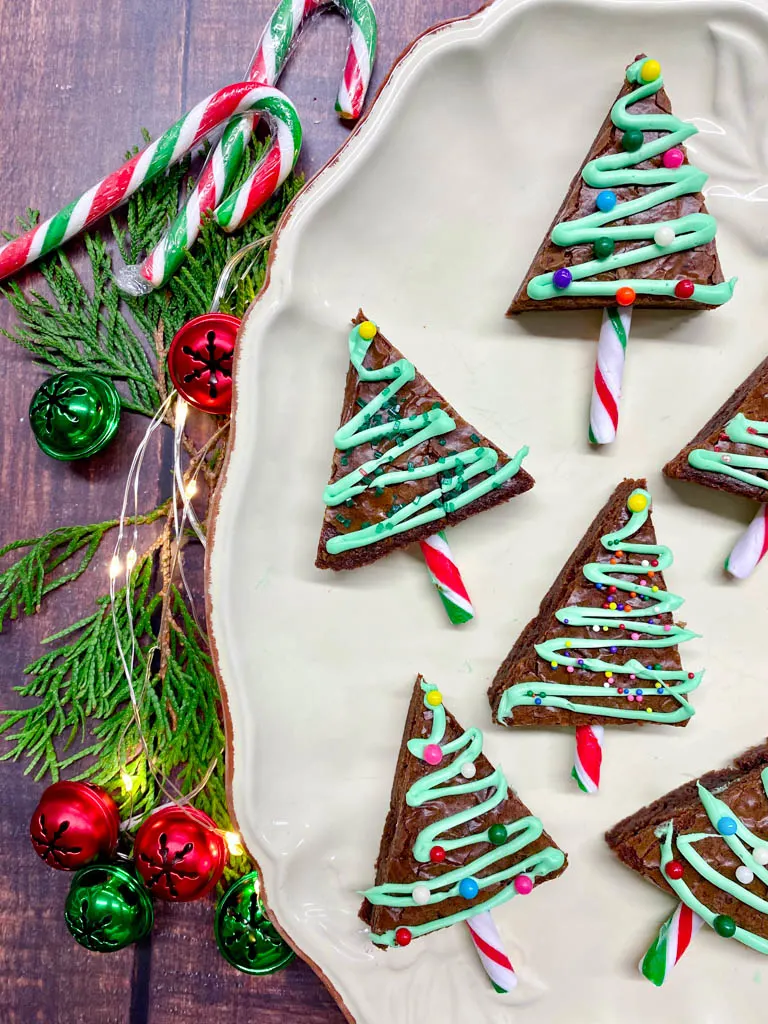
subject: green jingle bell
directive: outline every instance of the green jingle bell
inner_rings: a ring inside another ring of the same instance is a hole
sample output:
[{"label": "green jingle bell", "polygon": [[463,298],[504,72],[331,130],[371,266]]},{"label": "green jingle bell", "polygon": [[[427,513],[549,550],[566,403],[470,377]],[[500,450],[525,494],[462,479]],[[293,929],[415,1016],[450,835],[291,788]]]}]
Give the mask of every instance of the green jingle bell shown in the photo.
[{"label": "green jingle bell", "polygon": [[288,965],[295,957],[294,951],[287,945],[268,918],[261,898],[258,872],[254,871],[241,878],[226,892],[217,905],[214,923],[215,938],[221,955],[235,968],[246,973],[260,975],[272,973]]},{"label": "green jingle bell", "polygon": [[70,932],[79,944],[93,952],[110,952],[119,950],[145,937],[152,928],[154,918],[152,902],[144,886],[129,872],[115,865],[90,865],[75,873],[65,904],[65,921]]},{"label": "green jingle bell", "polygon": [[29,407],[29,419],[37,443],[46,454],[56,459],[68,461],[89,457],[101,451],[115,435],[119,424],[121,407],[120,396],[112,382],[106,378],[88,372],[70,371],[50,377],[35,392]]}]

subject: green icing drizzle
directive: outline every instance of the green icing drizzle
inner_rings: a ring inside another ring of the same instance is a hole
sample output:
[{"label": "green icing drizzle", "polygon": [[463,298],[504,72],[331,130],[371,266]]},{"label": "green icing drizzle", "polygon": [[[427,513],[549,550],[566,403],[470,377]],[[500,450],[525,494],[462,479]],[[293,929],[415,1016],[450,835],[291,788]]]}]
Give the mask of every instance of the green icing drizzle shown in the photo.
[{"label": "green icing drizzle", "polygon": [[[717,227],[715,219],[707,213],[690,214],[679,218],[628,224],[626,220],[682,196],[699,192],[708,178],[707,174],[687,162],[676,168],[637,166],[680,144],[699,130],[693,125],[682,121],[672,114],[629,114],[627,107],[660,91],[663,85],[663,77],[647,83],[642,82],[640,71],[645,62],[644,57],[627,68],[627,79],[638,87],[616,101],[611,112],[612,123],[621,130],[638,129],[645,132],[665,132],[653,141],[645,140],[638,150],[605,155],[589,162],[582,171],[583,182],[597,190],[632,185],[646,187],[650,190],[636,199],[617,203],[611,211],[597,211],[578,219],[557,224],[551,234],[552,243],[564,247],[593,243],[599,238],[609,238],[615,242],[635,242],[647,239],[652,243],[616,252],[607,257],[569,266],[573,281],[565,290],[554,287],[552,273],[538,275],[528,283],[527,293],[533,300],[546,300],[567,296],[614,296],[618,286],[629,286],[639,295],[673,296],[677,281],[673,279],[626,279],[600,282],[591,278],[703,245],[714,239]],[[732,297],[736,279],[715,285],[695,284],[692,299],[709,305],[721,305]],[[662,247],[651,240],[660,226],[672,227],[676,236],[671,244]]]},{"label": "green icing drizzle", "polygon": [[[623,696],[617,686],[574,685],[536,680],[511,685],[502,695],[498,712],[500,722],[511,716],[515,707],[539,704],[594,716],[671,723],[689,719],[695,712],[684,696],[699,685],[703,672],[693,673],[655,669],[633,658],[623,664],[606,661],[601,656],[580,658],[574,651],[586,652],[612,646],[623,649],[662,648],[674,646],[699,635],[674,624],[663,625],[658,619],[661,614],[674,611],[682,605],[683,599],[677,595],[619,577],[628,575],[645,577],[648,568],[617,559],[616,565],[605,562],[588,563],[582,568],[585,578],[600,587],[616,586],[615,609],[572,606],[560,609],[555,614],[557,620],[570,627],[584,627],[596,633],[625,624],[620,636],[613,638],[562,636],[534,645],[538,656],[553,666],[572,666],[576,670],[611,673],[615,676],[636,676],[625,684],[634,697],[661,694],[674,695],[680,706],[672,711],[650,711],[636,700],[621,708],[592,703],[580,703],[569,698],[590,697],[594,699]],[[651,498],[647,491],[636,488],[629,497],[628,504],[637,496],[644,496],[646,504],[642,511],[632,512],[625,527],[600,538],[603,548],[637,554],[659,562],[654,571],[663,571],[673,563],[672,552],[666,546],[627,542],[645,523],[650,512]],[[643,605],[621,610],[618,591],[635,592]],[[644,687],[640,681],[649,681],[660,686]]]},{"label": "green icing drizzle", "polygon": [[[386,520],[330,538],[326,543],[326,551],[334,554],[375,543],[385,538],[443,518],[485,495],[517,474],[529,449],[525,445],[506,463],[494,471],[500,457],[493,448],[480,446],[443,457],[428,464],[384,471],[386,467],[405,453],[432,438],[439,438],[452,432],[457,425],[443,408],[434,408],[422,414],[370,425],[383,406],[392,399],[403,386],[416,378],[415,365],[403,358],[377,370],[366,369],[363,364],[372,340],[363,340],[356,325],[349,334],[350,359],[361,381],[391,381],[335,433],[334,440],[336,447],[343,451],[399,436],[402,440],[327,486],[322,498],[329,508],[350,501],[367,490],[381,489],[441,475],[439,486],[396,509]],[[481,481],[467,487],[467,481],[482,473],[489,474]]]},{"label": "green icing drizzle", "polygon": [[[481,803],[428,824],[418,835],[413,847],[413,858],[420,863],[428,863],[430,850],[438,842],[447,852],[464,847],[486,843],[491,847],[486,853],[432,879],[415,878],[413,884],[401,883],[384,884],[370,888],[362,894],[371,904],[395,907],[413,907],[417,905],[411,894],[415,884],[428,886],[430,893],[430,906],[459,895],[459,883],[472,876],[481,890],[505,882],[511,882],[493,896],[480,903],[471,901],[465,910],[422,924],[409,926],[410,933],[416,937],[456,923],[508,901],[517,894],[511,880],[523,873],[534,879],[559,870],[564,862],[564,853],[553,847],[548,847],[502,870],[482,875],[485,869],[516,854],[543,834],[543,824],[537,817],[527,816],[506,824],[508,839],[501,845],[492,845],[487,829],[464,837],[442,838],[461,826],[490,812],[507,798],[508,786],[503,771],[498,767],[489,776],[466,778],[462,775],[462,766],[474,763],[482,753],[483,737],[479,729],[471,728],[453,741],[442,743],[445,734],[446,714],[442,703],[432,708],[425,699],[424,706],[433,713],[431,732],[427,740],[411,739],[407,744],[410,754],[421,759],[427,745],[441,745],[443,759],[430,774],[416,781],[406,793],[406,803],[412,807],[421,807],[431,801],[487,790],[489,795]],[[395,929],[379,934],[371,934],[372,941],[380,945],[395,946]],[[424,681],[421,685],[425,695],[437,687]]]},{"label": "green icing drizzle", "polygon": [[[756,895],[736,880],[724,876],[709,864],[695,849],[695,844],[705,839],[720,838],[753,873],[762,882],[768,886],[768,869],[756,861],[752,852],[757,848],[768,849],[768,842],[754,835],[731,810],[726,803],[712,794],[699,783],[698,790],[702,804],[714,827],[722,817],[729,817],[737,822],[737,830],[732,836],[718,833],[691,833],[674,836],[673,822],[668,822],[656,832],[661,841],[661,869],[667,882],[681,901],[712,927],[717,915],[694,896],[684,879],[672,879],[666,873],[666,866],[675,858],[674,845],[682,857],[708,882],[747,906],[768,915],[768,901]],[[761,953],[768,953],[768,939],[737,926],[733,938]],[[761,772],[762,787],[768,796],[768,767]]]},{"label": "green icing drizzle", "polygon": [[[768,473],[768,456],[751,456],[733,452],[721,452],[705,449],[695,449],[689,453],[688,462],[692,467],[703,471],[722,474],[768,491],[768,478],[758,475],[759,472]],[[726,424],[724,432],[732,442],[768,449],[768,422],[747,419],[743,414],[739,413]],[[747,472],[753,469],[757,472]]]}]

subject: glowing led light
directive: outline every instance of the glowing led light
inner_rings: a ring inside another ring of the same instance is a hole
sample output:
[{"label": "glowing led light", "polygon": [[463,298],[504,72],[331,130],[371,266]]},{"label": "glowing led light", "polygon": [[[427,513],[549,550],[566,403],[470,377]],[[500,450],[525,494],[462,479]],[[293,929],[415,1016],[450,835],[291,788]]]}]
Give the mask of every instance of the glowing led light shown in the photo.
[{"label": "glowing led light", "polygon": [[229,851],[232,856],[241,856],[244,852],[240,837],[237,833],[229,831],[225,833],[225,838]]},{"label": "glowing led light", "polygon": [[122,570],[122,566],[120,560],[116,554],[111,560],[109,566],[109,577],[113,580],[118,578]]},{"label": "glowing led light", "polygon": [[131,793],[134,786],[134,778],[131,774],[124,770],[121,773],[121,781],[126,793]]}]

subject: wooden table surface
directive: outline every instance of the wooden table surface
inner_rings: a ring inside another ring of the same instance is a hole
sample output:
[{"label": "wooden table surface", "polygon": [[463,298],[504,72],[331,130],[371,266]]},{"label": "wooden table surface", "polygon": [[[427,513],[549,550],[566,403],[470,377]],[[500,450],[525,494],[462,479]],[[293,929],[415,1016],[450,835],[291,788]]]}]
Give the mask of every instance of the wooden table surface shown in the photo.
[{"label": "wooden table surface", "polygon": [[[269,0],[0,0],[0,57],[4,95],[0,110],[0,227],[12,228],[16,216],[32,205],[48,216],[117,166],[130,146],[140,142],[142,126],[156,136],[201,98],[242,75],[274,4]],[[0,857],[0,1020],[6,1024],[177,1024],[217,1020],[233,1024],[290,1020],[304,1024],[341,1024],[342,1015],[314,973],[300,961],[271,977],[251,978],[232,970],[219,955],[212,937],[213,902],[158,907],[154,932],[145,943],[113,955],[88,954],[69,937],[62,916],[69,877],[46,868],[32,853],[27,824],[43,786],[22,775],[22,764],[0,763]],[[20,350],[7,341],[2,346],[2,461],[0,465],[0,542],[39,535],[60,524],[95,522],[115,516],[131,456],[146,423],[141,417],[125,416],[119,439],[103,455],[82,464],[58,464],[38,451],[27,423],[27,404],[42,374]],[[347,39],[342,19],[323,14],[312,21],[280,85],[297,104],[306,136],[299,167],[310,175],[320,168],[349,134],[332,111]],[[96,570],[49,602],[35,619],[16,621],[0,638],[2,708],[15,707],[22,670],[37,654],[39,640],[90,610],[94,597],[105,591],[106,575]],[[373,93],[404,46],[431,24],[468,13],[481,6],[480,0],[378,0],[379,50],[373,81]],[[151,508],[159,495],[164,440],[145,474],[144,508]],[[12,310],[0,303],[0,328],[12,323]]]}]

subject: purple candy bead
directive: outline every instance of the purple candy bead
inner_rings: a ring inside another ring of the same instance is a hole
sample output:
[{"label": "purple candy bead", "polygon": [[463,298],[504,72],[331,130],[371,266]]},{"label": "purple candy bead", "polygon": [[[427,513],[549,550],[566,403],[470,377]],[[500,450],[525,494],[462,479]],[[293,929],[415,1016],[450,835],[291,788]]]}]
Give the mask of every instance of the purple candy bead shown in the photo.
[{"label": "purple candy bead", "polygon": [[572,273],[566,268],[561,268],[553,273],[553,284],[555,288],[563,290],[567,288],[572,283]]}]

